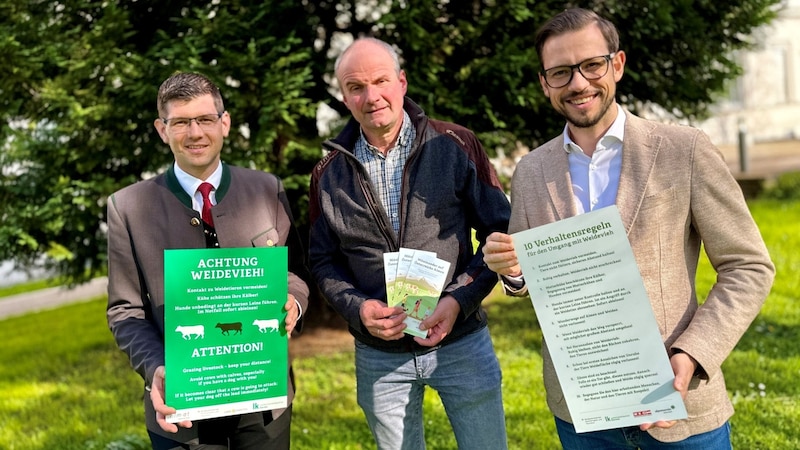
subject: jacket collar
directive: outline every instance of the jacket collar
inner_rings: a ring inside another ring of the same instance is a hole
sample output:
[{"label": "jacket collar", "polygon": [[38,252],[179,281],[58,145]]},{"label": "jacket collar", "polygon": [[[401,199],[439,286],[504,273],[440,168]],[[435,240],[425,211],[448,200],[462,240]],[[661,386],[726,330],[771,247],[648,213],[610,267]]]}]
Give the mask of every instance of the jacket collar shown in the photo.
[{"label": "jacket collar", "polygon": [[[165,174],[167,188],[179,199],[179,201],[189,208],[192,208],[192,199],[184,190],[179,183],[174,170],[174,164],[170,164]],[[218,205],[220,203],[230,188],[231,180],[230,168],[224,161],[222,164],[222,175],[220,185],[217,189],[215,194]]]},{"label": "jacket collar", "polygon": [[[335,149],[350,154],[361,134],[360,124],[351,116],[344,128],[335,138],[327,140],[323,144],[326,149],[331,150]],[[426,120],[426,116],[424,110],[412,100],[407,95],[404,99],[403,109],[408,115],[412,125],[416,129],[417,140],[419,140],[421,135],[421,130],[424,126]]]},{"label": "jacket collar", "polygon": [[[625,110],[626,117],[623,146],[623,155],[619,186],[615,203],[619,210],[626,232],[629,232],[638,214],[646,192],[647,184],[655,169],[656,161],[663,137],[653,133],[657,124],[633,115]],[[549,152],[541,161],[541,167],[548,194],[558,220],[577,215],[577,208],[572,193],[572,183],[569,174],[569,166],[567,154],[564,150],[564,139],[561,135],[537,151]]]}]

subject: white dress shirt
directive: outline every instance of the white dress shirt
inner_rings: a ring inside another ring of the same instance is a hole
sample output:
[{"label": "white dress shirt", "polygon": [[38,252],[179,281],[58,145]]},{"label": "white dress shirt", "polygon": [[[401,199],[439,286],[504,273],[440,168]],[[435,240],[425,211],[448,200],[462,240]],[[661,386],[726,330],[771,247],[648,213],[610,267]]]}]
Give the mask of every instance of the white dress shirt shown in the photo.
[{"label": "white dress shirt", "polygon": [[571,178],[573,195],[577,206],[578,215],[615,204],[621,170],[624,129],[626,117],[621,107],[616,105],[618,112],[617,117],[607,132],[599,141],[591,157],[587,156],[584,151],[570,137],[566,126],[564,130],[564,149],[568,153],[569,169]]},{"label": "white dress shirt", "polygon": [[196,211],[202,213],[203,201],[202,194],[197,190],[201,183],[206,182],[210,183],[214,188],[208,196],[213,206],[217,204],[216,197],[216,190],[220,187],[222,172],[222,164],[220,162],[214,172],[205,180],[201,180],[189,174],[183,170],[174,162],[174,169],[178,182],[184,190],[192,199],[192,208]]}]

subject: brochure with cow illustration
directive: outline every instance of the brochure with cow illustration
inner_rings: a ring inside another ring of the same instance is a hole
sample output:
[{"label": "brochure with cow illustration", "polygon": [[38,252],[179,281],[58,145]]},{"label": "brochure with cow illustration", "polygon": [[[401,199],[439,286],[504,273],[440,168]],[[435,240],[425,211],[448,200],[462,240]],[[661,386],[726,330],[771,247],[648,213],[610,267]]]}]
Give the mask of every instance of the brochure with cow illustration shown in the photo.
[{"label": "brochure with cow illustration", "polygon": [[288,290],[288,255],[286,247],[232,248],[164,250],[165,282],[165,332],[166,404],[178,410],[166,418],[170,422],[213,418],[287,407],[288,339],[285,329],[285,306]]},{"label": "brochure with cow illustration", "polygon": [[432,252],[401,248],[399,252],[387,253],[384,256],[387,285],[387,305],[392,306],[401,304],[408,317],[404,321],[407,326],[405,333],[423,338],[427,337],[427,332],[419,329],[420,322],[430,315],[435,309],[448,274],[450,263],[440,259]]},{"label": "brochure with cow illustration", "polygon": [[406,287],[406,279],[415,255],[420,255],[424,254],[429,256],[435,258],[436,254],[432,252],[401,247],[397,253],[398,259],[395,276],[395,286],[392,305],[403,302],[408,294]]}]

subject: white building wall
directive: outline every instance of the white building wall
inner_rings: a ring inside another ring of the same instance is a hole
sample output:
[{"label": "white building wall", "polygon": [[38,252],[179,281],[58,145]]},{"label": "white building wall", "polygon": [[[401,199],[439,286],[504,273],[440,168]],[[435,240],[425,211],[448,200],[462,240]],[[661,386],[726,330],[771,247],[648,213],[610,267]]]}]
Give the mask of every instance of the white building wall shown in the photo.
[{"label": "white building wall", "polygon": [[728,99],[721,101],[712,108],[712,117],[697,125],[707,133],[716,144],[723,146],[737,146],[740,126],[745,130],[750,143],[796,140],[800,138],[800,31],[800,0],[786,0],[778,17],[767,27],[756,33],[758,47],[741,55],[740,60],[744,74],[734,85]]}]

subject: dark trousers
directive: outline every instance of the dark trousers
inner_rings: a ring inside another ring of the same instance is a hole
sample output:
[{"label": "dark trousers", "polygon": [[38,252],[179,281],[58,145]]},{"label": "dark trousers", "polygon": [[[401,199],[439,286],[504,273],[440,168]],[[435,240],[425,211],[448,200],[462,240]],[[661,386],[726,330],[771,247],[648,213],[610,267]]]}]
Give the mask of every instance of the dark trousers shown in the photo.
[{"label": "dark trousers", "polygon": [[193,426],[197,428],[199,444],[187,444],[178,442],[152,432],[148,431],[150,437],[153,450],[288,450],[290,446],[291,404],[277,419],[272,420],[271,412],[259,413],[205,420],[193,422]]}]

